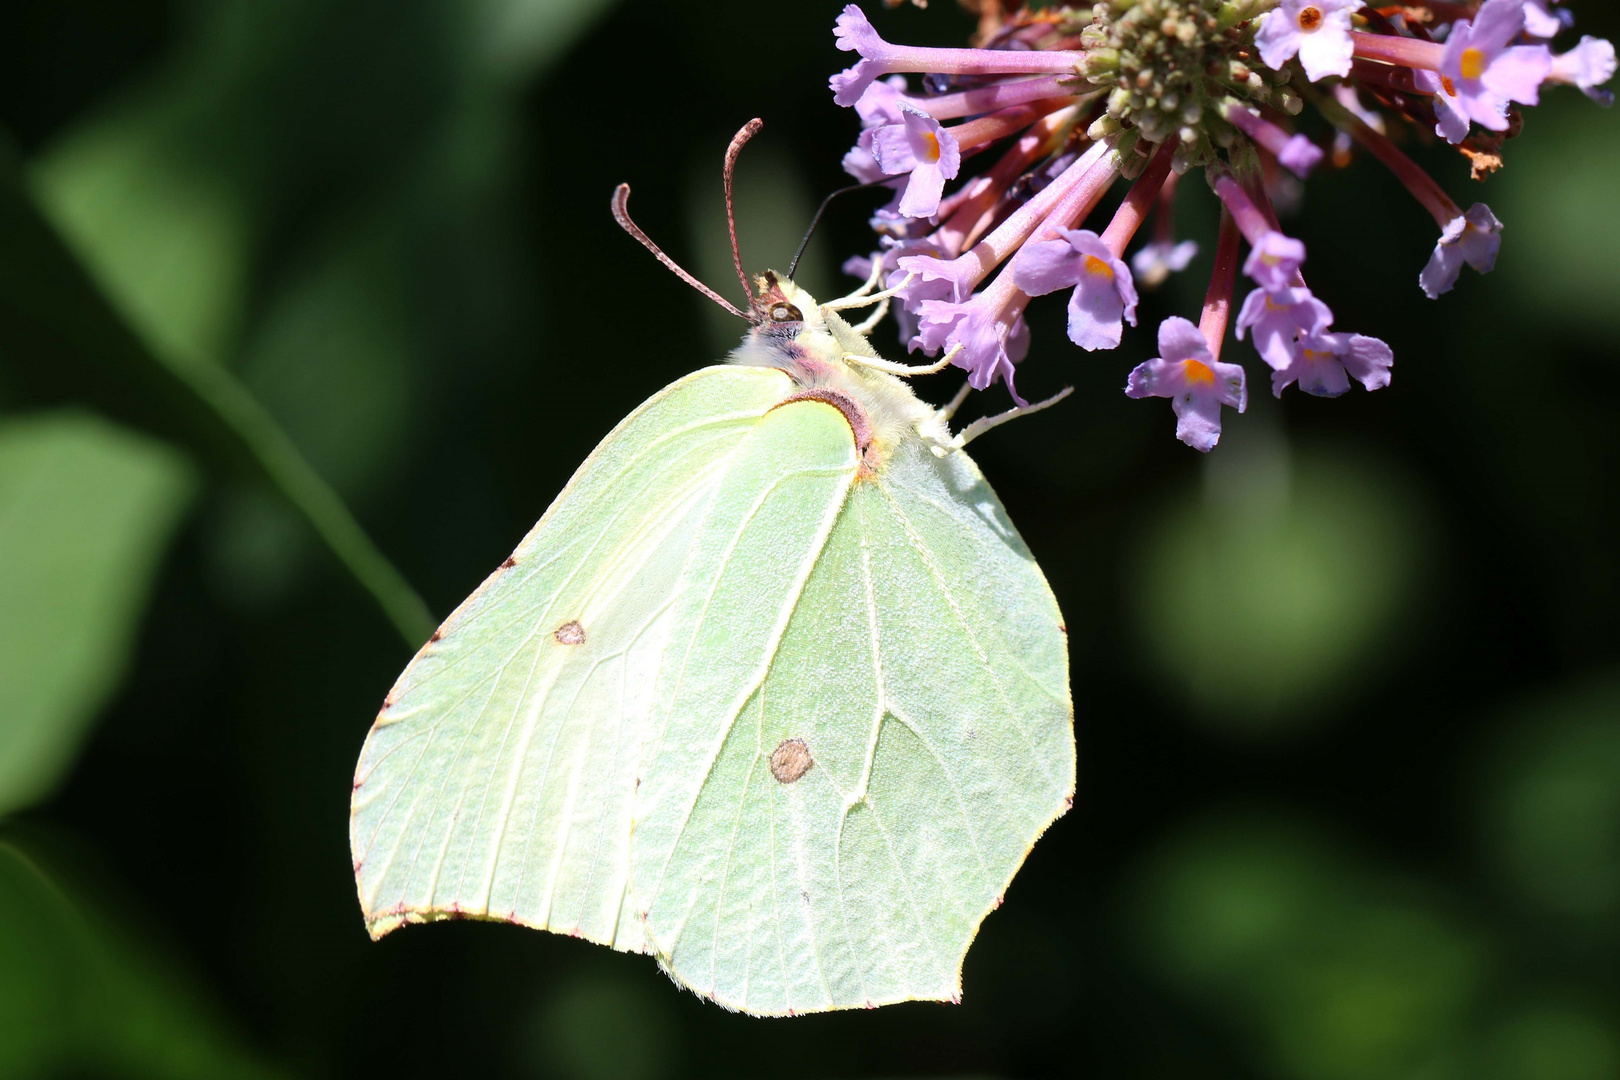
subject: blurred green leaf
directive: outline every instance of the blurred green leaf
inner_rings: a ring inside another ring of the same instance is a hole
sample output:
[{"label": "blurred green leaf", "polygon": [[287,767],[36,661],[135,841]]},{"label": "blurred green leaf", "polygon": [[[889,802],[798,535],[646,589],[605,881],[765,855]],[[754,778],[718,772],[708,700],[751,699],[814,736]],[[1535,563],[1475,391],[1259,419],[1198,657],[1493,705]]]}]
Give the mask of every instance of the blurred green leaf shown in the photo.
[{"label": "blurred green leaf", "polygon": [[272,293],[244,353],[241,376],[260,401],[273,412],[322,475],[353,500],[403,460],[402,446],[410,426],[411,376],[414,368],[409,305],[402,269],[407,259],[386,218],[368,218],[303,257],[288,274],[285,286]]},{"label": "blurred green leaf", "polygon": [[519,1060],[532,1075],[574,1080],[659,1080],[677,1074],[683,1065],[679,1031],[668,1009],[672,986],[651,987],[642,978],[627,979],[596,971],[563,982],[537,1004],[524,1035],[527,1041],[519,1047]]},{"label": "blurred green leaf", "polygon": [[510,82],[528,76],[562,54],[588,26],[589,22],[614,4],[617,0],[478,0],[467,6],[480,14],[477,40],[478,58],[485,72]]},{"label": "blurred green leaf", "polygon": [[1502,254],[1490,286],[1504,305],[1530,318],[1541,328],[1580,329],[1611,334],[1620,323],[1620,306],[1614,301],[1620,280],[1613,253],[1620,248],[1620,187],[1612,181],[1620,167],[1619,115],[1597,111],[1583,95],[1557,87],[1531,118],[1527,137],[1513,141],[1507,148],[1507,165],[1494,181],[1489,201],[1505,225]]},{"label": "blurred green leaf", "polygon": [[1485,946],[1455,918],[1408,883],[1378,874],[1310,828],[1276,813],[1216,817],[1178,836],[1152,858],[1131,907],[1136,937],[1152,968],[1171,985],[1246,1033],[1275,1074],[1305,1080],[1382,1080],[1459,1075],[1469,1022],[1487,969]]},{"label": "blurred green leaf", "polygon": [[137,625],[161,556],[194,490],[189,464],[169,448],[89,416],[59,415],[0,420],[0,611],[7,613],[0,625],[0,815],[28,805],[48,793],[71,764],[93,718],[124,675]]},{"label": "blurred green leaf", "polygon": [[1620,914],[1620,678],[1611,677],[1556,694],[1519,710],[1491,748],[1478,786],[1484,803],[1485,853],[1516,894],[1548,913],[1596,921],[1613,931]]},{"label": "blurred green leaf", "polygon": [[1180,501],[1152,527],[1139,549],[1132,599],[1150,660],[1168,682],[1181,688],[1200,715],[1226,730],[1255,734],[1303,724],[1347,691],[1367,689],[1398,655],[1391,639],[1400,615],[1410,608],[1423,549],[1424,513],[1400,474],[1387,464],[1362,459],[1352,450],[1312,450],[1296,455],[1260,429],[1221,446],[1223,459],[1208,461],[1203,499]]},{"label": "blurred green leaf", "polygon": [[241,1045],[197,995],[152,949],[101,918],[69,894],[14,842],[0,837],[0,1077],[40,1077],[80,1075],[148,1080],[209,1080],[220,1077],[269,1078],[280,1075]]},{"label": "blurred green leaf", "polygon": [[1585,1008],[1558,1001],[1535,1000],[1524,1003],[1494,1023],[1480,1050],[1478,1075],[1483,1080],[1611,1080],[1620,1074],[1620,1032]]},{"label": "blurred green leaf", "polygon": [[155,353],[128,327],[35,208],[15,171],[0,168],[0,335],[16,384],[35,401],[87,400],[107,414],[193,450],[204,463],[229,466],[281,493],[306,519],[362,587],[369,591],[410,646],[425,639],[435,623],[425,605],[365,534],[346,507],[253,397],[222,366]]},{"label": "blurred green leaf", "polygon": [[149,93],[97,114],[74,128],[31,165],[30,179],[40,205],[115,305],[157,352],[193,361],[224,362],[229,356],[245,297],[248,255],[246,211],[227,183],[181,147],[172,99]]}]

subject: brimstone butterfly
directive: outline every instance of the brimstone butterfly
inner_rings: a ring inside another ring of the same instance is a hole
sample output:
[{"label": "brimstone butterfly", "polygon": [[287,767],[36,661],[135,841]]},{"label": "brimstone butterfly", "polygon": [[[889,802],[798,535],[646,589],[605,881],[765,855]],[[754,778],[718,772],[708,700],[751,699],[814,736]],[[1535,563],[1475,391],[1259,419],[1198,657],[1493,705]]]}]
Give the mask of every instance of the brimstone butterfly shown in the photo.
[{"label": "brimstone butterfly", "polygon": [[351,839],[359,897],[373,938],[409,923],[464,917],[512,922],[652,955],[677,982],[732,1009],[773,1016],[919,1000],[959,1000],[961,963],[982,919],[995,908],[1035,840],[1072,803],[1074,755],[1065,630],[1049,586],[982,475],[947,429],[948,412],[925,405],[839,314],[782,277],[763,274],[749,332],[727,364],[700,369],[655,394],[604,438],[512,555],[448,618],[391,689],[362,750],[353,789]]}]

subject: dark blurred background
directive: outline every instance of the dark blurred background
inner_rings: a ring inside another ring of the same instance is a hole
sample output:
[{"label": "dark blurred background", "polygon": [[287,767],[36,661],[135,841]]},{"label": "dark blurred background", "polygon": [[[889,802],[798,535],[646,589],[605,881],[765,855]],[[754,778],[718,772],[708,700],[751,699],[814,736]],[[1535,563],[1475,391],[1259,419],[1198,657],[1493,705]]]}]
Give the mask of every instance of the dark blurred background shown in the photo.
[{"label": "dark blurred background", "polygon": [[[1416,282],[1436,235],[1432,220],[1372,161],[1313,179],[1289,228],[1309,244],[1311,282],[1345,328],[1387,339],[1398,356],[1391,389],[1334,400],[1270,397],[1252,349],[1227,345],[1251,375],[1252,404],[1207,459],[1174,441],[1169,407],[1119,392],[1163,316],[1197,310],[1207,259],[1151,296],[1120,354],[1083,354],[1064,341],[1061,302],[1037,302],[1020,388],[1032,398],[1075,384],[1063,407],[986,436],[973,451],[1050,577],[1070,627],[1081,775],[1075,809],[1043,839],[967,958],[964,1002],[764,1022],[730,1014],[679,991],[646,959],[503,925],[446,924],[369,942],[356,905],[346,835],[351,770],[372,716],[411,649],[300,518],[270,490],[183,437],[159,404],[134,408],[117,372],[37,344],[34,301],[0,303],[0,1048],[0,1076],[537,1077],[666,1080],[689,1076],[1269,1077],[1284,1080],[1603,1080],[1620,1076],[1620,394],[1620,127],[1573,89],[1532,110],[1502,172],[1480,186],[1447,147],[1410,145],[1463,203],[1486,199],[1507,225],[1499,270],[1429,303]],[[143,346],[173,371],[228,369],[252,391],[440,616],[507,554],[599,438],[654,389],[722,354],[739,331],[617,230],[606,209],[613,185],[630,180],[639,222],[681,260],[731,293],[718,179],[724,142],[751,115],[767,121],[738,173],[743,253],[753,268],[784,265],[857,126],[827,92],[837,3],[621,0],[59,0],[10,6],[0,34],[0,123],[8,136],[5,221],[42,211]],[[865,194],[834,206],[799,278],[822,296],[842,287],[838,263],[870,246]],[[68,338],[94,308],[19,240],[0,256],[4,287],[60,301]],[[972,19],[945,1],[871,15],[889,37],[939,45],[964,41]],[[1179,229],[1211,246],[1214,203],[1197,178],[1184,186]],[[1620,37],[1612,5],[1572,3],[1586,32]]]}]

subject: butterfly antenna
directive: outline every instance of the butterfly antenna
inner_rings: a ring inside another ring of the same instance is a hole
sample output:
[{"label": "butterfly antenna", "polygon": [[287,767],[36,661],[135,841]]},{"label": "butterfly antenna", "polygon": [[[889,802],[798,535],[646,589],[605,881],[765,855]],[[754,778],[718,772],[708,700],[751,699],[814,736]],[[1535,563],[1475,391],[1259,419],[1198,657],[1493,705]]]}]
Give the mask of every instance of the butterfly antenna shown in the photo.
[{"label": "butterfly antenna", "polygon": [[754,303],[754,295],[740,255],[733,201],[733,184],[735,165],[741,150],[763,126],[762,118],[753,118],[733,136],[726,152],[723,173],[723,180],[727,219],[734,262],[740,281],[751,307]]},{"label": "butterfly antenna", "polygon": [[793,278],[797,266],[809,242],[831,202],[837,197],[860,190],[893,182],[894,177],[885,177],[876,181],[848,186],[834,190],[823,199],[816,212],[788,267],[787,276]]},{"label": "butterfly antenna", "polygon": [[[750,315],[737,307],[684,269],[660,249],[630,217],[628,211],[628,200],[631,186],[622,182],[615,190],[611,204],[613,216],[619,225],[653,254],[656,258],[685,282],[732,314],[749,321],[753,321]],[[728,170],[728,197],[729,193],[729,174]]]}]

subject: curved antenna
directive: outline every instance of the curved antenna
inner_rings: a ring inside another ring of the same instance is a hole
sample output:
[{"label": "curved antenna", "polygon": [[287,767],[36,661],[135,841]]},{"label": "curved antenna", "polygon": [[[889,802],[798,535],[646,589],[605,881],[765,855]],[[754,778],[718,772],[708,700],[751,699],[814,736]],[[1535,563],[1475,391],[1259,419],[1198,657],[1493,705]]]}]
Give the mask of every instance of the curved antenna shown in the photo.
[{"label": "curved antenna", "polygon": [[735,268],[750,306],[754,306],[755,298],[740,256],[733,202],[733,178],[736,161],[741,150],[763,126],[762,118],[753,118],[735,134],[728,147],[725,157],[723,180],[727,219]]},{"label": "curved antenna", "polygon": [[787,278],[792,279],[801,258],[822,217],[834,199],[845,194],[892,182],[896,177],[885,177],[877,180],[836,189],[825,197],[818,208],[788,267]]},{"label": "curved antenna", "polygon": [[656,245],[631,219],[628,212],[628,198],[631,190],[628,183],[621,183],[615,190],[611,203],[613,217],[623,229],[645,247],[662,263],[684,281],[729,312],[747,321],[753,322],[753,318],[686,271]]}]

